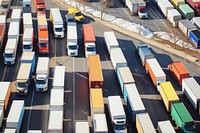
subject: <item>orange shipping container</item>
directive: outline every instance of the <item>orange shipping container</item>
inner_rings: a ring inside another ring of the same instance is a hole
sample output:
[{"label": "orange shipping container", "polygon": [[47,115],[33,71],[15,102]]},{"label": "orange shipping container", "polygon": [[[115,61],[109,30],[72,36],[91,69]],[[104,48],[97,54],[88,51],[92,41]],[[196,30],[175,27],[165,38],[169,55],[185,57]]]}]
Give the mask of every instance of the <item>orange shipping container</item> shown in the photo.
[{"label": "orange shipping container", "polygon": [[98,54],[94,54],[96,55],[88,55],[88,66],[89,82],[89,88],[102,88],[103,90],[103,78],[102,71],[101,67],[100,58]]},{"label": "orange shipping container", "polygon": [[95,38],[94,30],[92,25],[83,25],[83,35],[84,43],[94,43],[96,41]]},{"label": "orange shipping container", "polygon": [[0,104],[2,105],[3,103],[4,107],[5,112],[6,111],[9,101],[12,88],[10,87],[12,87],[10,82],[0,82]]},{"label": "orange shipping container", "polygon": [[189,76],[189,72],[188,71],[182,63],[183,62],[173,62],[173,63],[168,65],[168,70],[169,68],[170,73],[172,73],[172,74],[177,81],[178,81],[179,85],[182,85],[182,79],[184,78],[188,78]]}]

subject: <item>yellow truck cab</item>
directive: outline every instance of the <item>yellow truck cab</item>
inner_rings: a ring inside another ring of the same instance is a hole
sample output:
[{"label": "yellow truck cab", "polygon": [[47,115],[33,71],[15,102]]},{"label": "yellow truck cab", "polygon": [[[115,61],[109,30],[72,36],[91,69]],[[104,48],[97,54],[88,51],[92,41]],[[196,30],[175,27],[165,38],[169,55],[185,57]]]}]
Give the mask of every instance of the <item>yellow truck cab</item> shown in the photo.
[{"label": "yellow truck cab", "polygon": [[68,13],[69,14],[75,15],[74,16],[75,20],[79,22],[83,22],[85,18],[84,16],[79,9],[75,8],[69,8]]}]

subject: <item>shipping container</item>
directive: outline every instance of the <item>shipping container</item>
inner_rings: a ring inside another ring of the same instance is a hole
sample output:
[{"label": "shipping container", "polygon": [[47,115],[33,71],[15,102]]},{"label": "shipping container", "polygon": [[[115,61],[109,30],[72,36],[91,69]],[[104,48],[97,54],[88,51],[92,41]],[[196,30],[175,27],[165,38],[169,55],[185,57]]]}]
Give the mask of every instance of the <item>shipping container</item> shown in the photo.
[{"label": "shipping container", "polygon": [[126,84],[124,87],[124,99],[128,109],[130,116],[132,121],[135,122],[136,120],[136,114],[143,113],[145,113],[145,108],[141,98],[140,97],[139,93],[135,84],[133,83],[131,84]]},{"label": "shipping container", "polygon": [[166,76],[164,72],[158,62],[156,58],[151,58],[153,59],[147,59],[146,62],[145,66],[146,72],[147,73],[149,73],[151,79],[154,85],[155,87],[156,85],[156,87],[159,92],[159,86],[161,82],[166,82]]},{"label": "shipping container", "polygon": [[28,28],[33,28],[33,24],[32,19],[33,21],[32,17],[32,14],[30,13],[23,13],[23,29]]},{"label": "shipping container", "polygon": [[64,89],[51,89],[50,100],[50,111],[63,111],[64,101]]},{"label": "shipping container", "polygon": [[191,20],[198,28],[199,30],[200,28],[200,17],[193,17],[193,19]]},{"label": "shipping container", "polygon": [[119,46],[119,44],[113,31],[108,31],[110,32],[104,32],[104,41],[106,45],[109,55],[110,55],[112,47],[113,48],[118,48]]},{"label": "shipping container", "polygon": [[159,121],[158,124],[158,132],[161,133],[176,133],[170,121],[168,120],[164,121]]},{"label": "shipping container", "polygon": [[124,87],[126,84],[130,84],[135,83],[135,81],[129,68],[130,67],[121,67],[117,68],[117,75],[120,85],[122,94],[123,94],[124,88]]},{"label": "shipping container", "polygon": [[191,20],[194,16],[194,11],[188,4],[184,4],[179,6],[179,11],[183,16],[185,18]]},{"label": "shipping container", "polygon": [[184,132],[188,133],[195,132],[195,124],[193,119],[185,106],[181,101],[180,103],[176,103],[172,104],[171,114],[172,118],[175,122],[178,127]]},{"label": "shipping container", "polygon": [[185,0],[170,0],[170,1],[174,6],[177,10],[179,7],[179,5],[181,5],[185,4]]},{"label": "shipping container", "polygon": [[52,85],[53,89],[64,89],[65,77],[65,66],[56,66],[54,70],[53,80],[53,84]]},{"label": "shipping container", "polygon": [[192,105],[198,112],[200,115],[200,87],[199,85],[193,77],[189,77],[191,78],[187,78],[183,79],[182,84],[182,90],[186,96],[189,100]]},{"label": "shipping container", "polygon": [[167,15],[168,11],[169,10],[174,9],[174,6],[167,0],[157,0],[157,2],[158,6],[166,18],[168,15],[168,13]]},{"label": "shipping container", "polygon": [[168,14],[167,19],[172,23],[173,27],[178,27],[178,23],[180,19],[181,21],[182,17],[180,13],[179,13],[177,9],[171,9],[173,10],[168,10]]},{"label": "shipping container", "polygon": [[173,76],[178,82],[179,85],[182,85],[182,79],[189,77],[189,73],[187,69],[185,67],[182,62],[178,61],[179,62],[173,62],[173,63],[168,65],[168,69]]},{"label": "shipping container", "polygon": [[11,129],[5,128],[4,133],[16,133],[16,129]]},{"label": "shipping container", "polygon": [[200,48],[200,31],[198,30],[191,30],[189,33],[189,38],[195,48]]},{"label": "shipping container", "polygon": [[117,68],[122,67],[126,67],[127,66],[127,62],[121,49],[122,48],[113,48],[115,49],[111,49],[111,51],[110,58],[113,66],[115,70],[116,72],[117,70]]},{"label": "shipping container", "polygon": [[105,114],[94,114],[93,119],[93,129],[94,133],[108,133],[108,129],[107,122]]},{"label": "shipping container", "polygon": [[88,66],[89,82],[89,88],[102,88],[103,90],[103,76],[101,66],[100,58],[98,54],[94,55],[88,55]]},{"label": "shipping container", "polygon": [[103,93],[101,88],[97,89],[97,88],[92,89],[94,88],[90,88],[90,106],[91,112],[91,116],[92,118],[94,114],[103,114],[104,112],[104,108]]},{"label": "shipping container", "polygon": [[11,22],[19,22],[20,24],[21,20],[21,16],[22,10],[20,9],[13,9],[12,12],[11,18]]},{"label": "shipping container", "polygon": [[24,114],[24,100],[13,100],[8,116],[6,122],[6,127],[9,128],[13,128],[17,130],[17,133],[19,133],[23,118]]},{"label": "shipping container", "polygon": [[18,42],[19,36],[20,27],[19,22],[10,22],[8,33],[8,39],[17,39],[17,43]]},{"label": "shipping container", "polygon": [[156,133],[155,129],[154,128],[153,124],[150,117],[148,113],[139,113],[141,114],[136,114],[136,128],[138,133]]},{"label": "shipping container", "polygon": [[30,63],[31,65],[31,72],[33,73],[35,69],[35,63],[36,61],[35,52],[23,52],[22,54],[20,63]]},{"label": "shipping container", "polygon": [[75,124],[75,133],[90,133],[89,127],[89,123],[86,121],[76,121]]},{"label": "shipping container", "polygon": [[171,110],[171,107],[173,103],[175,103],[179,102],[179,98],[171,83],[172,82],[164,82],[160,83],[160,94],[163,101],[168,112],[172,111]]},{"label": "shipping container", "polygon": [[200,1],[198,0],[186,0],[186,1],[195,11],[196,15],[200,15],[200,9],[199,11],[200,7]]},{"label": "shipping container", "polygon": [[5,110],[3,111],[6,111],[9,101],[12,89],[11,82],[0,82],[0,103],[4,105],[3,109]]},{"label": "shipping container", "polygon": [[49,119],[47,133],[63,133],[63,111],[50,111],[49,115]]},{"label": "shipping container", "polygon": [[40,130],[28,130],[28,133],[42,133],[42,131]]},{"label": "shipping container", "polygon": [[193,29],[196,29],[196,27],[192,22],[187,19],[182,19],[184,20],[179,20],[178,26],[181,31],[188,37],[189,35],[189,31]]}]

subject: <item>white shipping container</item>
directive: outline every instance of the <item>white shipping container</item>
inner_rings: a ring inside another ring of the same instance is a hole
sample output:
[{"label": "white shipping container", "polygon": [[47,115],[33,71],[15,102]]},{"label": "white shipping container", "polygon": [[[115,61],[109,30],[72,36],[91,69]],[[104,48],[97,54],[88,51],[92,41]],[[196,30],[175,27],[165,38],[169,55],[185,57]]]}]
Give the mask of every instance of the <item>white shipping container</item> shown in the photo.
[{"label": "white shipping container", "polygon": [[64,89],[51,89],[50,104],[50,110],[53,111],[63,111],[64,99]]},{"label": "white shipping container", "polygon": [[182,90],[186,96],[189,100],[193,107],[198,110],[199,115],[200,113],[200,87],[198,83],[197,83],[193,77],[189,77],[191,78],[184,78],[182,81]]},{"label": "white shipping container", "polygon": [[148,113],[142,113],[140,114],[136,114],[136,126],[137,130],[143,131],[143,133],[156,133],[155,129],[154,128],[153,124]]},{"label": "white shipping container", "polygon": [[42,133],[42,131],[40,130],[28,130],[28,133]]},{"label": "white shipping container", "polygon": [[193,19],[191,20],[200,30],[200,17],[193,17]]},{"label": "white shipping container", "polygon": [[135,83],[135,81],[129,68],[130,67],[119,67],[121,68],[117,68],[117,75],[120,85],[122,93],[123,95],[124,87],[127,83],[128,84]]},{"label": "white shipping container", "polygon": [[48,130],[46,131],[49,133],[63,133],[63,111],[50,111],[49,116]]},{"label": "white shipping container", "polygon": [[0,15],[0,24],[5,24],[6,20],[6,15]]},{"label": "white shipping container", "polygon": [[170,121],[168,120],[166,121],[162,121],[158,122],[158,129],[159,133],[176,133]]},{"label": "white shipping container", "polygon": [[196,27],[192,22],[187,19],[183,19],[185,20],[180,20],[178,26],[181,31],[188,37],[189,33],[189,30],[192,29],[196,29]]},{"label": "white shipping container", "polygon": [[33,28],[32,16],[31,13],[23,13],[23,25],[24,29],[27,28]]},{"label": "white shipping container", "polygon": [[117,68],[122,67],[126,67],[127,66],[127,62],[125,58],[123,53],[122,52],[120,48],[113,48],[115,49],[111,49],[111,51],[110,58],[112,63],[115,70],[116,72],[117,70]]},{"label": "white shipping container", "polygon": [[171,9],[173,10],[168,10],[168,14],[167,19],[171,22],[174,27],[177,27],[178,25],[178,21],[182,19],[181,15],[178,11],[177,9]]},{"label": "white shipping container", "polygon": [[13,9],[12,12],[11,18],[11,22],[19,22],[20,23],[21,18],[21,14],[22,10],[20,9]]},{"label": "white shipping container", "polygon": [[64,89],[65,74],[65,66],[56,66],[54,71],[53,82],[53,88]]},{"label": "white shipping container", "polygon": [[5,109],[4,106],[4,105],[7,106],[8,104],[8,99],[10,99],[6,96],[9,95],[10,95],[10,90],[11,92],[10,87],[10,82],[0,82],[0,106],[2,105],[4,107],[1,107],[0,108]]},{"label": "white shipping container", "polygon": [[131,12],[132,15],[137,14],[138,10],[138,2],[135,0],[126,0],[125,3],[127,7],[128,7]]},{"label": "white shipping container", "polygon": [[18,41],[19,34],[19,30],[20,30],[19,26],[19,22],[10,22],[10,24],[8,32],[8,39],[17,39]]},{"label": "white shipping container", "polygon": [[16,129],[7,129],[7,127],[4,131],[4,133],[16,133]]},{"label": "white shipping container", "polygon": [[75,133],[90,133],[89,128],[89,123],[85,121],[77,121],[75,124]]},{"label": "white shipping container", "polygon": [[174,6],[167,0],[158,0],[157,2],[160,9],[165,16],[166,18],[168,15],[168,10],[173,9],[174,9]]},{"label": "white shipping container", "polygon": [[108,130],[106,118],[105,114],[94,114],[93,119],[93,129],[94,133],[108,133]]},{"label": "white shipping container", "polygon": [[115,36],[114,32],[110,31],[111,32],[104,32],[104,40],[108,50],[109,55],[110,54],[110,50],[113,48],[118,48],[119,46],[119,44]]},{"label": "white shipping container", "polygon": [[18,131],[16,132],[19,133],[19,132],[22,122],[24,114],[24,100],[13,100],[8,116],[6,122],[6,127],[9,128],[14,128]]}]

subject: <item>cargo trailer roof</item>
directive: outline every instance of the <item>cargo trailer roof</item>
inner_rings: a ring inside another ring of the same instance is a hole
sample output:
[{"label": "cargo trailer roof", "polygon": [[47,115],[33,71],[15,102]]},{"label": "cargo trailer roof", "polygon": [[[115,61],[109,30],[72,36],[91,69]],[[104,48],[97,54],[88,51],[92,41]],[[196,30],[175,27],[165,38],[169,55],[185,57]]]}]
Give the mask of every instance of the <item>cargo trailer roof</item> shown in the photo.
[{"label": "cargo trailer roof", "polygon": [[182,102],[178,103],[175,103],[171,106],[174,106],[175,109],[178,114],[182,120],[184,122],[188,122],[193,121],[193,120],[190,114],[185,106]]},{"label": "cargo trailer roof", "polygon": [[46,70],[48,74],[49,60],[49,58],[47,57],[39,57],[38,60],[37,66],[36,73],[42,72],[46,72]]},{"label": "cargo trailer roof", "polygon": [[90,69],[89,76],[90,80],[93,81],[103,81],[103,76],[102,72],[100,59],[99,55],[88,55],[89,71]]},{"label": "cargo trailer roof", "polygon": [[25,28],[24,31],[23,35],[23,39],[28,40],[26,39],[31,39],[32,40],[34,32],[33,34],[33,28]]},{"label": "cargo trailer roof", "polygon": [[95,114],[93,115],[94,131],[97,132],[108,132],[108,130],[106,118],[105,114]]},{"label": "cargo trailer roof", "polygon": [[182,62],[174,62],[171,64],[173,64],[179,73],[180,74],[185,74],[190,73],[188,71],[185,67]]},{"label": "cargo trailer roof", "polygon": [[188,13],[194,12],[194,10],[187,4],[182,4],[184,5],[179,5],[179,9],[182,9],[183,12],[187,14]]},{"label": "cargo trailer roof", "polygon": [[48,41],[48,29],[46,28],[41,28],[37,31],[39,31],[38,34],[38,38],[46,38]]},{"label": "cargo trailer roof", "polygon": [[197,28],[196,27],[191,21],[187,19],[182,19],[184,20],[179,20],[179,23],[181,23],[186,27],[189,29]]},{"label": "cargo trailer roof", "polygon": [[49,116],[48,130],[50,131],[53,130],[51,131],[55,131],[59,130],[59,131],[63,129],[63,111],[50,111]]},{"label": "cargo trailer roof", "polygon": [[176,133],[170,121],[168,120],[166,121],[159,121],[158,124],[159,128],[160,127],[162,133]]},{"label": "cargo trailer roof", "polygon": [[45,15],[37,15],[38,23],[38,25],[43,25],[47,26],[47,22],[46,17]]},{"label": "cargo trailer roof", "polygon": [[77,121],[75,124],[75,133],[89,133],[90,132],[89,129],[89,123],[87,122],[79,121],[81,122]]},{"label": "cargo trailer roof", "polygon": [[108,44],[109,42],[110,47],[119,47],[119,44],[115,36],[114,32],[110,31],[111,32],[104,32],[104,37],[106,41],[107,39]]},{"label": "cargo trailer roof", "polygon": [[53,87],[64,87],[65,77],[65,66],[56,66],[54,70],[53,83]]},{"label": "cargo trailer roof", "polygon": [[6,98],[7,93],[9,89],[10,83],[11,82],[0,82],[0,101],[4,101]]},{"label": "cargo trailer roof", "polygon": [[83,25],[83,34],[84,32],[83,36],[85,37],[83,37],[85,42],[95,42],[96,41],[95,36],[94,30],[92,25],[90,25],[86,24],[88,25]]},{"label": "cargo trailer roof", "polygon": [[52,19],[53,17],[54,24],[63,24],[63,22],[61,14],[59,8],[50,8],[50,12],[52,15]]},{"label": "cargo trailer roof", "polygon": [[4,131],[4,133],[16,133],[16,129],[10,129],[6,128]]},{"label": "cargo trailer roof", "polygon": [[23,52],[21,58],[21,62],[25,63],[25,60],[27,62],[32,63],[32,61],[35,57],[35,52]]},{"label": "cargo trailer roof", "polygon": [[21,14],[22,10],[20,9],[13,9],[12,11],[11,20],[12,22],[12,19],[21,19]]},{"label": "cargo trailer roof", "polygon": [[8,36],[11,35],[11,36],[14,35],[16,36],[19,35],[19,22],[10,22],[9,31],[8,32]]},{"label": "cargo trailer roof", "polygon": [[165,5],[166,9],[168,7],[174,8],[174,6],[167,0],[159,0]]},{"label": "cargo trailer roof", "polygon": [[24,105],[24,100],[13,100],[9,113],[7,118],[6,123],[14,123],[17,122],[15,123],[19,122],[21,113],[22,109],[23,111]]},{"label": "cargo trailer roof", "polygon": [[168,15],[171,14],[169,15],[176,16],[180,16],[181,18],[181,15],[178,11],[177,9],[170,9],[172,10],[168,10]]},{"label": "cargo trailer roof", "polygon": [[154,128],[153,124],[150,117],[148,113],[139,113],[141,114],[136,114],[136,118],[137,116],[140,123],[142,129],[144,133],[156,133],[156,132]]},{"label": "cargo trailer roof", "polygon": [[77,34],[77,27],[76,23],[68,23],[67,26],[67,39],[72,39],[77,40],[78,39]]},{"label": "cargo trailer roof", "polygon": [[160,85],[162,88],[166,96],[169,101],[179,101],[179,98],[174,89],[171,83],[172,82],[163,82],[161,83],[160,84]]},{"label": "cargo trailer roof", "polygon": [[121,49],[122,48],[114,48],[112,49],[111,50],[111,55],[115,61],[115,63],[127,63],[127,62]]},{"label": "cargo trailer roof", "polygon": [[134,111],[143,111],[141,110],[145,111],[145,108],[143,103],[138,92],[136,85],[133,83],[131,84],[126,84],[125,86],[125,90],[126,88],[128,98],[132,109]]},{"label": "cargo trailer roof", "polygon": [[50,104],[50,106],[63,106],[64,104],[64,89],[51,89]]},{"label": "cargo trailer roof", "polygon": [[184,77],[183,82],[187,84],[187,87],[188,85],[190,89],[197,99],[200,99],[200,86],[199,85],[193,77],[189,77],[191,78],[185,78]]},{"label": "cargo trailer roof", "polygon": [[[18,73],[17,77],[17,81],[20,82],[22,81],[23,83],[23,80],[27,80],[29,77],[29,76],[31,69],[31,63],[21,63]],[[27,70],[29,71],[26,71]]]},{"label": "cargo trailer roof", "polygon": [[111,110],[110,111],[113,116],[119,116],[117,115],[122,116],[126,116],[124,110],[120,96],[109,96],[108,99],[109,105],[111,108]]},{"label": "cargo trailer roof", "polygon": [[193,35],[194,33],[196,37],[200,38],[200,31],[198,30],[193,30],[190,32],[193,32]]},{"label": "cargo trailer roof", "polygon": [[16,39],[8,39],[7,41],[5,50],[11,49],[15,49],[15,48],[17,44],[16,40],[17,41]]},{"label": "cargo trailer roof", "polygon": [[151,59],[147,59],[146,63],[147,61],[148,63],[156,77],[166,77],[165,73],[164,72],[158,62],[157,59],[153,58]]},{"label": "cargo trailer roof", "polygon": [[124,84],[129,83],[134,83],[135,81],[129,68],[130,67],[120,67],[119,66],[118,71]]},{"label": "cargo trailer roof", "polygon": [[33,24],[32,20],[32,16],[31,13],[23,13],[23,24],[28,24],[32,25]]},{"label": "cargo trailer roof", "polygon": [[90,95],[91,101],[90,100],[92,108],[104,108],[103,93],[101,88],[97,89],[96,88],[92,89],[91,87],[90,91]]},{"label": "cargo trailer roof", "polygon": [[0,24],[5,24],[6,20],[6,16],[4,15],[0,15]]}]

